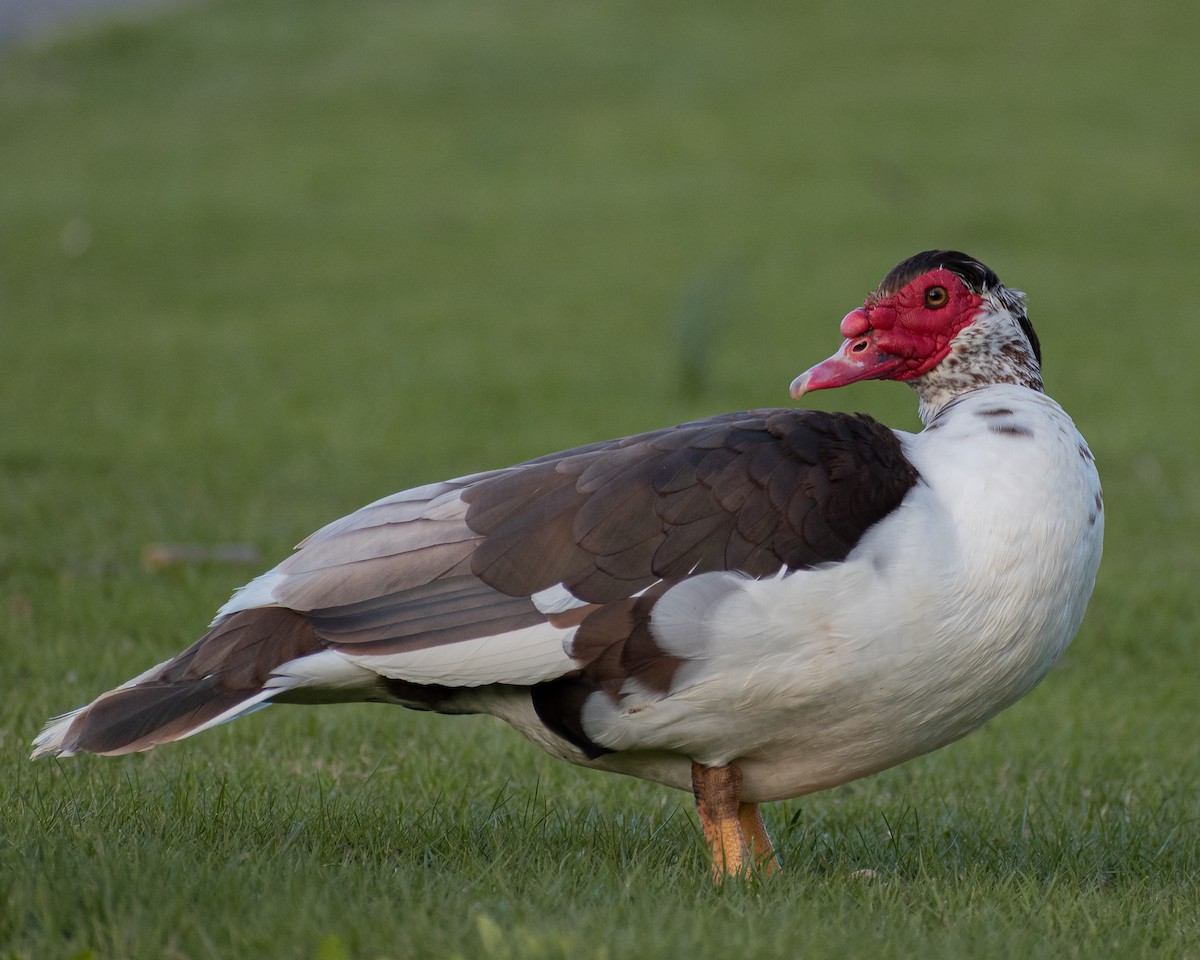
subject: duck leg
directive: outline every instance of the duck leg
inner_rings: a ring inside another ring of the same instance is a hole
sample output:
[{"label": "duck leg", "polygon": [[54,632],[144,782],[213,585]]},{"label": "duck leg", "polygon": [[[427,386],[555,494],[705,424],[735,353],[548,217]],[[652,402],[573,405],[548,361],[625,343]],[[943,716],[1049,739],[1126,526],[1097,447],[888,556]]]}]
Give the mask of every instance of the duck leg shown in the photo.
[{"label": "duck leg", "polygon": [[740,802],[741,770],[733,765],[708,767],[692,762],[692,786],[702,827],[713,862],[712,873],[715,882],[721,883],[727,876],[747,876],[760,863],[768,874],[775,872],[779,866],[756,803]]},{"label": "duck leg", "polygon": [[738,808],[738,818],[754,865],[762,868],[769,877],[781,868],[780,861],[774,851],[772,842],[768,834],[759,809],[756,803],[741,802]]},{"label": "duck leg", "polygon": [[712,859],[712,874],[715,882],[721,883],[725,877],[743,874],[747,869],[751,855],[739,816],[739,797],[742,775],[736,766],[707,767],[693,761],[691,766],[693,791],[702,828]]}]

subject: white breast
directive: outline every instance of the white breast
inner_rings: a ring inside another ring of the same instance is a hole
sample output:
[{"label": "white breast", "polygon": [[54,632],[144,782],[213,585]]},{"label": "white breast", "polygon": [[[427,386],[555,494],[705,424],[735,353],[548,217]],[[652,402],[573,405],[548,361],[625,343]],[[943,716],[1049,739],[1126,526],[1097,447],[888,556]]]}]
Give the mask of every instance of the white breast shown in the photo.
[{"label": "white breast", "polygon": [[654,631],[688,661],[668,698],[592,699],[584,713],[589,735],[615,749],[680,751],[709,764],[736,762],[744,774],[743,800],[769,800],[800,795],[877,771],[960,738],[1031,689],[1057,660],[1079,627],[1100,561],[1103,521],[1099,482],[1091,455],[1066,413],[1045,395],[1022,387],[999,384],[960,397],[920,435],[900,435],[922,478],[899,509],[869,531],[845,562],[757,582],[722,573],[697,577],[663,597],[654,613]]}]

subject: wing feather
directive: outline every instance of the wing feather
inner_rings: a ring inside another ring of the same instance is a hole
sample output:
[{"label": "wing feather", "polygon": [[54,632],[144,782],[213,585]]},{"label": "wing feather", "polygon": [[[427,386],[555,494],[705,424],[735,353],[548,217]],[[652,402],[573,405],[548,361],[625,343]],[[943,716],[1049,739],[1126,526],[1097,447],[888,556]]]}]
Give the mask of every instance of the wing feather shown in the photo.
[{"label": "wing feather", "polygon": [[[867,417],[806,411],[769,410],[719,416],[678,427],[577,448],[505,469],[394,495],[320,531],[278,568],[272,590],[279,603],[304,612],[320,636],[337,648],[384,656],[510,634],[521,634],[566,609],[581,610],[555,637],[568,643],[576,626],[585,630],[594,651],[606,632],[619,648],[631,616],[605,613],[605,607],[633,598],[654,585],[705,572],[732,571],[756,578],[844,559],[865,530],[895,508],[917,478],[894,433]],[[637,607],[641,649],[646,650],[650,603],[642,600]],[[530,598],[556,596],[548,614]]]}]

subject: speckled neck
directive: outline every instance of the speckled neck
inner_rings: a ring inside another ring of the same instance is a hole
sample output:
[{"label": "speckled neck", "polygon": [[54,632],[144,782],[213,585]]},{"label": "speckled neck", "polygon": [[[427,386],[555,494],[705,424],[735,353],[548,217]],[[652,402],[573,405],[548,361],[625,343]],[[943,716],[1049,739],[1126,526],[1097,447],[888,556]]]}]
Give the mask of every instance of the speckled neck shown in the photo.
[{"label": "speckled neck", "polygon": [[1004,383],[1016,384],[1040,392],[1045,392],[1039,364],[1017,317],[1023,315],[1023,296],[1016,291],[1004,290],[1000,296],[988,292],[980,316],[953,339],[950,352],[940,364],[924,375],[909,382],[919,394],[919,417],[927,426],[949,402],[964,394],[983,387]]}]

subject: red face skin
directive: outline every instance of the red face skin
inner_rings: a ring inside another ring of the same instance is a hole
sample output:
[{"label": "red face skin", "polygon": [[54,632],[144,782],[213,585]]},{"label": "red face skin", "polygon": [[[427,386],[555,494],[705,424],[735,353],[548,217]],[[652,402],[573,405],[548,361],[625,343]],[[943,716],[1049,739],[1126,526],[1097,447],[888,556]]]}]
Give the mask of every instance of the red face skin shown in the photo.
[{"label": "red face skin", "polygon": [[846,339],[839,351],[796,378],[791,385],[791,395],[796,400],[809,391],[838,387],[868,379],[908,380],[921,376],[938,365],[949,354],[951,339],[972,322],[983,300],[970,290],[956,274],[946,269],[936,269],[927,272],[886,298],[875,300],[869,297],[863,306],[846,315],[839,330]]}]

